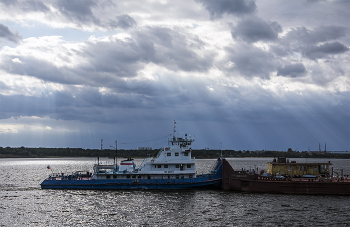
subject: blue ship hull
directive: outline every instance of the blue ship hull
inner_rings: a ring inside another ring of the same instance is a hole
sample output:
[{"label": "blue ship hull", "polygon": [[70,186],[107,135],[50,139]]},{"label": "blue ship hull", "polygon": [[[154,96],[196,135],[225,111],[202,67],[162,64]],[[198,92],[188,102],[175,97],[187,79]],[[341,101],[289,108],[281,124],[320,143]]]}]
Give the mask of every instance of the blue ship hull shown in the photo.
[{"label": "blue ship hull", "polygon": [[137,180],[127,179],[93,180],[44,180],[41,184],[41,189],[64,189],[87,190],[100,190],[139,189],[192,189],[196,188],[209,189],[221,188],[222,178],[215,178],[207,176],[203,177],[199,177],[187,179],[143,179]]}]

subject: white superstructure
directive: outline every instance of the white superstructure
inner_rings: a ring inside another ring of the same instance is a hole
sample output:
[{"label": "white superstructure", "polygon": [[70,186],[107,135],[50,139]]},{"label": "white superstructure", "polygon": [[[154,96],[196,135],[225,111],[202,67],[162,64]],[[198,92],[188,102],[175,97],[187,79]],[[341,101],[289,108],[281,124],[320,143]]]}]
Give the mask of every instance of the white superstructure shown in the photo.
[{"label": "white superstructure", "polygon": [[169,138],[169,146],[163,147],[155,158],[151,158],[145,159],[141,165],[138,170],[139,173],[148,174],[161,174],[182,175],[180,176],[188,178],[194,177],[196,172],[195,163],[195,159],[191,157],[192,145],[193,140],[190,136],[178,134],[177,136],[173,135],[173,136]]},{"label": "white superstructure", "polygon": [[146,158],[137,169],[132,158],[130,159],[121,161],[120,165],[104,165],[96,164],[94,167],[93,179],[123,179],[127,178],[144,179],[179,179],[194,178],[196,173],[195,158],[191,158],[192,147],[192,143],[195,139],[185,133],[176,133],[176,123],[174,120],[174,134],[169,137],[168,142],[168,146],[161,148],[156,157]]}]

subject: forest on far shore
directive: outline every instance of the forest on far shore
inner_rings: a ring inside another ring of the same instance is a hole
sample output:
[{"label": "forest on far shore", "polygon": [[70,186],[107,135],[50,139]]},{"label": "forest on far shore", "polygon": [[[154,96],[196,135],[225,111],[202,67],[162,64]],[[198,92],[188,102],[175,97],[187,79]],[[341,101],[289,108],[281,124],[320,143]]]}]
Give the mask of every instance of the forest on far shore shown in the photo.
[{"label": "forest on far shore", "polygon": [[[109,149],[102,150],[96,149],[70,148],[27,148],[22,146],[18,148],[4,147],[6,148],[0,147],[0,158],[34,158],[57,157],[116,157],[116,151]],[[294,151],[290,148],[286,151],[272,151],[266,150],[260,151],[222,150],[222,156],[227,158],[244,157],[275,157],[300,158],[329,158],[350,159],[350,152],[343,152],[346,154],[337,154],[326,152],[314,152],[310,153],[307,151]],[[117,158],[138,158],[155,157],[159,151],[159,149],[147,150],[126,150],[122,149],[117,151]],[[192,150],[192,157],[199,159],[212,159],[220,157],[221,151],[218,150],[197,149],[199,150]]]}]

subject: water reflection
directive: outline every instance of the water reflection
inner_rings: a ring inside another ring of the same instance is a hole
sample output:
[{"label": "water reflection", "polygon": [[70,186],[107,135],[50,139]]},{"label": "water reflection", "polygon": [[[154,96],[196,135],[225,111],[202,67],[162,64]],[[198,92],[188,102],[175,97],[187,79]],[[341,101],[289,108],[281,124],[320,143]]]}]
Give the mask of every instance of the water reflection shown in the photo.
[{"label": "water reflection", "polygon": [[[40,183],[52,171],[45,168],[48,164],[55,171],[71,172],[75,170],[91,170],[96,158],[58,158],[56,159],[0,159],[0,167],[1,171],[0,180],[0,226],[24,226],[28,225],[49,226],[60,226],[64,225],[73,226],[103,226],[114,225],[121,226],[142,225],[177,226],[181,225],[190,226],[196,225],[205,226],[241,226],[252,225],[256,226],[275,225],[331,225],[344,226],[349,223],[350,198],[345,196],[312,196],[256,194],[229,192],[213,190],[153,191],[142,190],[136,191],[124,191],[40,190]],[[234,169],[258,167],[260,169],[266,169],[266,164],[272,158],[260,159],[250,158],[248,159],[228,159]],[[207,172],[215,160],[196,160],[198,167],[198,172]],[[331,160],[335,167],[349,170],[349,160]],[[141,159],[135,161],[139,165]],[[298,163],[304,161],[296,159]],[[316,160],[307,159],[311,162]]]}]

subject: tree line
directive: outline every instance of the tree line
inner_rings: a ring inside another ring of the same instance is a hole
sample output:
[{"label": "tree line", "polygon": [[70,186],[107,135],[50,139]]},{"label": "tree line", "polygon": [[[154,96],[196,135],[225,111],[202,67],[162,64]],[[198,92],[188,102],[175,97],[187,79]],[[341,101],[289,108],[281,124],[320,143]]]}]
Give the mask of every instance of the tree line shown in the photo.
[{"label": "tree line", "polygon": [[[96,149],[70,148],[27,148],[22,146],[18,148],[8,147],[0,147],[0,158],[33,158],[56,157],[116,157],[116,151],[109,149],[102,150]],[[272,151],[266,150],[257,152],[253,151],[229,150],[222,150],[222,155],[227,158],[242,157],[276,157],[299,158],[335,158],[350,159],[350,152],[346,154],[337,154],[324,152],[322,153],[310,153],[306,151],[299,152],[297,151],[293,151],[290,147],[287,152],[281,151]],[[155,157],[159,151],[159,149],[149,150],[131,150],[119,149],[117,153],[118,158],[138,158]],[[199,159],[213,159],[221,156],[221,150],[214,150],[201,149],[197,150],[192,150],[192,157]]]}]

